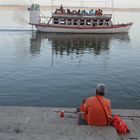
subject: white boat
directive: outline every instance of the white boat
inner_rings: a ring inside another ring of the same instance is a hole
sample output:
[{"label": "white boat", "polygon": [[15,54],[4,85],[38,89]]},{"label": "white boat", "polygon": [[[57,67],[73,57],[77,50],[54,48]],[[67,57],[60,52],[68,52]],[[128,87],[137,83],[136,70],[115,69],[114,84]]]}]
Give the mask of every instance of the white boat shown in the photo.
[{"label": "white boat", "polygon": [[37,31],[41,32],[60,33],[92,33],[90,34],[97,33],[124,33],[128,32],[131,27],[133,23],[119,24],[113,24],[111,18],[112,20],[112,14],[104,14],[100,9],[95,11],[91,10],[91,13],[87,13],[85,10],[81,11],[82,10],[75,11],[77,10],[70,11],[70,9],[66,9],[66,11],[61,5],[60,9],[56,9],[56,11],[52,13],[52,15],[47,23],[43,23],[41,19],[40,12],[40,6],[37,4],[32,4],[30,8],[28,9],[30,12],[30,20],[29,24],[30,24],[36,27]]}]

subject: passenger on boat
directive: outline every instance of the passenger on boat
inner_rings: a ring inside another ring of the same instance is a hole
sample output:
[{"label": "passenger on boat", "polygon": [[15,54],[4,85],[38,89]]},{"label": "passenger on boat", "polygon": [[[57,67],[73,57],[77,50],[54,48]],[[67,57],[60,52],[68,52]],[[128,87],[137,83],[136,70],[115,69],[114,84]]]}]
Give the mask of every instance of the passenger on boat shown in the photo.
[{"label": "passenger on boat", "polygon": [[79,15],[81,11],[80,12],[80,8],[77,13]]},{"label": "passenger on boat", "polygon": [[77,11],[75,10],[74,9],[73,14],[77,14]]},{"label": "passenger on boat", "polygon": [[98,13],[98,10],[95,10],[95,14],[97,17]]},{"label": "passenger on boat", "polygon": [[95,13],[92,8],[89,12],[89,15],[94,15]]},{"label": "passenger on boat", "polygon": [[88,11],[87,13],[84,9],[83,11],[82,9],[81,14],[86,15],[88,15]]},{"label": "passenger on boat", "polygon": [[98,11],[98,15],[102,15],[102,10],[100,8]]},{"label": "passenger on boat", "polygon": [[61,4],[60,9],[60,11],[63,15],[64,11],[63,6]]},{"label": "passenger on boat", "polygon": [[76,10],[73,10],[71,14],[73,15],[76,14]]},{"label": "passenger on boat", "polygon": [[102,16],[102,12],[103,12],[101,9],[101,14]]},{"label": "passenger on boat", "polygon": [[84,14],[84,10],[83,10],[79,13]]},{"label": "passenger on boat", "polygon": [[69,8],[68,10],[67,8],[67,14],[70,14],[71,13]]},{"label": "passenger on boat", "polygon": [[62,12],[63,10],[63,6],[61,4],[60,9]]},{"label": "passenger on boat", "polygon": [[95,11],[95,15],[98,16],[102,15],[102,11],[103,10],[99,9]]},{"label": "passenger on boat", "polygon": [[88,98],[86,101],[84,99],[82,105],[80,107],[80,111],[84,113],[83,116],[83,120],[85,120],[86,121],[88,125],[98,125],[103,126],[110,125],[111,115],[112,115],[111,106],[111,101],[103,97],[105,94],[106,90],[106,86],[103,84],[98,84],[97,87],[96,91],[96,95]]}]

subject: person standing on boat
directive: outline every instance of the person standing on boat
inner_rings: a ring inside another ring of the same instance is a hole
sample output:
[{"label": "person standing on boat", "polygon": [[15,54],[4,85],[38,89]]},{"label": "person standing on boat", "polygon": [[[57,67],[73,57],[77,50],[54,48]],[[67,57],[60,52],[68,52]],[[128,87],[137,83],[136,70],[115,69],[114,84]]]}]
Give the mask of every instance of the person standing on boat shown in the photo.
[{"label": "person standing on boat", "polygon": [[96,95],[88,98],[87,100],[83,100],[83,102],[81,106],[80,107],[80,111],[84,113],[81,114],[83,114],[83,118],[87,123],[89,125],[96,125],[103,126],[110,125],[111,115],[112,115],[111,106],[111,101],[103,97],[105,94],[106,90],[106,86],[103,84],[98,84],[97,87],[96,91]]},{"label": "person standing on boat", "polygon": [[63,6],[61,4],[60,9],[61,13],[65,12],[64,11]]}]

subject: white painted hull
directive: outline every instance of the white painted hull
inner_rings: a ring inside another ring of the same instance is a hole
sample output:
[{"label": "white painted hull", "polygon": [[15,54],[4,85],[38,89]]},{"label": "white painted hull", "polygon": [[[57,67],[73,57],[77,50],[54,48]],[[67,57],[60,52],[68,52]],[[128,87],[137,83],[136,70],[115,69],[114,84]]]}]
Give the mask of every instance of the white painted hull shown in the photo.
[{"label": "white painted hull", "polygon": [[96,28],[77,28],[79,27],[75,28],[72,27],[58,26],[43,25],[39,24],[41,25],[36,25],[37,31],[42,32],[57,33],[92,33],[90,34],[99,33],[124,33],[128,32],[132,25],[132,23],[128,23],[130,24],[118,25],[116,25],[111,27],[107,27],[101,28],[103,27],[99,28],[100,27]]}]

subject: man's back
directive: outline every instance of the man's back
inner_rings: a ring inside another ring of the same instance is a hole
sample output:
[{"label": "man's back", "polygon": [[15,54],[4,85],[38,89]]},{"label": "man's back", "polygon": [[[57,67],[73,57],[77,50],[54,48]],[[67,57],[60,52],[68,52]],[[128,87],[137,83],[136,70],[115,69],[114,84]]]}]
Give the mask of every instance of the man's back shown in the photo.
[{"label": "man's back", "polygon": [[[89,98],[88,98],[85,104],[85,108],[84,111],[85,112],[87,113],[86,118],[87,121],[89,125],[99,125],[103,126],[108,124],[107,123],[105,111],[106,111],[107,115],[111,115],[111,110],[110,108],[111,104],[110,100],[107,99],[102,96],[97,95]],[[101,105],[100,101],[102,102],[103,106]],[[104,112],[103,105],[105,109],[105,110]],[[98,99],[99,97],[99,101]]]}]

